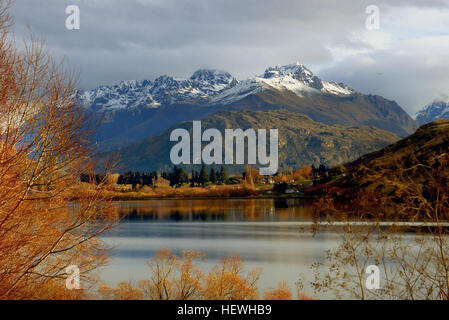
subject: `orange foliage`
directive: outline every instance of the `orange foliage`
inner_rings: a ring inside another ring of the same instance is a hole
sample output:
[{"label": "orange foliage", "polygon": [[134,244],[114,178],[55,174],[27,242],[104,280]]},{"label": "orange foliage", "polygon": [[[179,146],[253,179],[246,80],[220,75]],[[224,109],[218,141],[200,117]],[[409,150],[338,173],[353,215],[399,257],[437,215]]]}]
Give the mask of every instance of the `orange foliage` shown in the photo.
[{"label": "orange foliage", "polygon": [[198,268],[197,263],[203,259],[206,255],[196,252],[184,251],[180,258],[167,249],[160,249],[149,262],[149,266],[152,272],[152,278],[139,281],[137,289],[128,282],[121,282],[118,288],[111,288],[104,285],[100,287],[98,291],[101,296],[107,299],[139,299],[144,298],[155,300],[165,300],[210,299],[233,300],[258,299],[257,282],[261,271],[257,269],[251,271],[245,276],[243,272],[243,264],[239,256],[222,259],[219,265],[215,266],[210,273],[206,275]]},{"label": "orange foliage", "polygon": [[280,282],[279,282],[276,288],[269,289],[265,291],[264,295],[264,299],[267,300],[290,300],[292,299],[292,295],[291,290],[287,283],[288,282],[282,281]]},{"label": "orange foliage", "polygon": [[258,297],[256,284],[260,276],[261,270],[257,269],[250,271],[247,276],[243,276],[243,264],[241,258],[236,255],[230,258],[223,258],[218,266],[214,267],[207,277],[205,290],[204,291],[204,298],[214,300],[236,300],[257,299]]},{"label": "orange foliage", "polygon": [[[262,191],[255,188],[249,188],[248,185],[214,185],[206,188],[198,187],[192,187],[184,186],[179,188],[165,187],[157,187],[154,189],[147,187],[142,188],[139,192],[118,192],[118,186],[113,186],[117,191],[105,191],[105,195],[112,197],[117,200],[163,198],[211,198],[234,197],[244,197],[258,195],[262,193]],[[84,188],[89,188],[89,186],[84,186]]]},{"label": "orange foliage", "polygon": [[175,299],[180,300],[195,299],[200,297],[201,289],[201,278],[203,274],[196,266],[197,262],[205,256],[201,253],[189,251],[183,251],[181,257],[177,257],[170,250],[162,249],[156,252],[155,257],[150,260],[149,265],[152,272],[152,278],[148,280],[143,280],[139,281],[139,286],[144,292],[146,297],[150,299],[163,300]]},{"label": "orange foliage", "polygon": [[139,289],[134,287],[128,282],[121,282],[118,284],[118,288],[111,288],[105,285],[100,286],[98,290],[100,294],[104,297],[109,299],[122,300],[142,300],[144,296],[143,292]]},{"label": "orange foliage", "polygon": [[[134,287],[128,282],[122,282],[118,284],[118,288],[113,288],[103,285],[98,290],[99,295],[106,299],[135,300],[145,299],[156,300],[188,300],[195,299],[218,300],[253,300],[259,298],[257,285],[262,269],[253,269],[246,273],[241,258],[237,255],[221,259],[219,264],[213,267],[209,273],[205,274],[198,268],[198,263],[204,259],[205,255],[199,252],[183,251],[181,256],[177,256],[167,249],[159,249],[149,262],[152,278],[138,282],[138,287]],[[276,288],[265,290],[263,297],[267,300],[292,300],[292,293],[286,281],[280,281]],[[313,300],[300,292],[297,299],[304,300]]]},{"label": "orange foliage", "polygon": [[[91,172],[90,151],[86,143],[91,132],[82,108],[76,102],[76,88],[72,75],[61,65],[56,63],[41,44],[32,39],[21,52],[15,48],[14,35],[9,31],[8,1],[0,1],[0,220],[0,299],[78,299],[85,296],[86,290],[95,283],[94,269],[107,261],[104,245],[97,235],[108,229],[113,223],[108,210],[108,201],[100,192],[104,184],[97,186],[91,193],[79,192],[77,204],[69,200],[82,172]],[[77,265],[80,271],[81,290],[66,290],[65,285],[65,268],[70,265]]]},{"label": "orange foliage", "polygon": [[304,166],[299,169],[293,172],[293,177],[297,179],[299,178],[306,179],[310,179],[312,174],[312,168],[309,166]]},{"label": "orange foliage", "polygon": [[[157,300],[190,300],[194,299],[219,300],[253,300],[259,298],[257,285],[262,269],[254,269],[244,272],[243,262],[238,255],[221,259],[218,265],[214,266],[209,273],[205,274],[198,268],[198,263],[204,259],[205,255],[199,252],[183,251],[181,256],[177,256],[167,249],[162,249],[157,251],[155,255],[149,262],[152,278],[139,281],[137,288],[128,282],[122,282],[118,284],[118,288],[112,288],[102,284],[98,290],[99,295],[105,299],[136,300],[144,299]],[[291,300],[293,295],[286,281],[280,281],[276,288],[265,290],[263,297],[267,300]],[[313,300],[300,292],[297,299],[304,300]]]},{"label": "orange foliage", "polygon": [[314,299],[302,293],[298,293],[298,300],[314,300]]}]

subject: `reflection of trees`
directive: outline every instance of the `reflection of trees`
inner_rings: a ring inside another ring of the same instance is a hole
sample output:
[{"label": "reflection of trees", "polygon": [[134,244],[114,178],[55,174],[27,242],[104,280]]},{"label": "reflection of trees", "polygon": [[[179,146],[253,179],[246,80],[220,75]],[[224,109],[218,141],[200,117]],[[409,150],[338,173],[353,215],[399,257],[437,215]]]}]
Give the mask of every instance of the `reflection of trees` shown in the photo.
[{"label": "reflection of trees", "polygon": [[310,217],[312,210],[310,207],[304,207],[296,202],[290,203],[282,198],[283,208],[276,207],[276,200],[272,199],[221,199],[217,200],[207,199],[196,199],[194,200],[150,200],[118,202],[113,210],[122,217],[131,220],[168,220],[209,221],[244,220],[250,221],[267,220],[277,219],[284,220],[294,219],[298,217]]},{"label": "reflection of trees", "polygon": [[274,200],[274,204],[275,208],[287,208],[289,207],[287,203],[287,199],[281,198]]}]

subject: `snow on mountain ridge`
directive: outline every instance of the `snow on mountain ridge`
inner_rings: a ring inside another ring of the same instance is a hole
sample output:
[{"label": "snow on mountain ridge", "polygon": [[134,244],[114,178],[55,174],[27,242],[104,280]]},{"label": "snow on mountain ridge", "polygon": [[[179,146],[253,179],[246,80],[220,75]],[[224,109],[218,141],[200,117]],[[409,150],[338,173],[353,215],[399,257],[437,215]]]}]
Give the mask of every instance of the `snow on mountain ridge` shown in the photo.
[{"label": "snow on mountain ridge", "polygon": [[294,63],[296,64],[291,64],[283,66],[270,67],[266,69],[264,74],[262,77],[265,79],[277,78],[290,77],[303,83],[310,87],[320,90],[322,88],[321,84],[321,80],[317,77],[308,69],[303,65],[298,62]]},{"label": "snow on mountain ridge", "polygon": [[322,81],[308,69],[303,65],[298,62],[283,66],[268,67],[263,74],[247,80],[241,81],[234,87],[217,94],[214,98],[213,96],[210,102],[215,103],[229,104],[239,100],[251,94],[257,93],[269,88],[284,91],[290,91],[301,97],[305,95],[321,94],[344,95],[349,95],[355,92],[353,89],[346,85],[341,83]]},{"label": "snow on mountain ridge", "polygon": [[82,92],[79,98],[82,104],[93,111],[101,112],[108,111],[113,111],[121,109],[142,107],[155,108],[165,104],[170,104],[194,100],[206,101],[208,97],[236,84],[238,81],[226,72],[215,70],[200,69],[193,74],[189,79],[176,79],[170,76],[164,75],[157,78],[152,82],[149,80],[130,80],[122,81],[115,85],[109,86],[100,86],[92,90]]},{"label": "snow on mountain ridge", "polygon": [[449,96],[444,96],[439,99],[434,100],[433,102],[425,106],[422,110],[417,113],[416,119],[419,124],[423,124],[431,122],[437,120],[445,119],[449,119]]},{"label": "snow on mountain ridge", "polygon": [[263,74],[243,81],[238,81],[227,72],[211,69],[200,69],[194,72],[189,79],[176,79],[170,76],[164,75],[157,78],[152,82],[148,80],[134,80],[122,81],[118,84],[111,86],[100,86],[93,90],[83,92],[80,97],[80,101],[90,109],[99,112],[141,107],[156,108],[160,106],[191,101],[213,104],[229,104],[252,94],[268,89],[274,89],[282,91],[290,91],[299,96],[315,94],[350,95],[355,91],[344,84],[322,81],[303,65],[298,63],[267,68]]}]

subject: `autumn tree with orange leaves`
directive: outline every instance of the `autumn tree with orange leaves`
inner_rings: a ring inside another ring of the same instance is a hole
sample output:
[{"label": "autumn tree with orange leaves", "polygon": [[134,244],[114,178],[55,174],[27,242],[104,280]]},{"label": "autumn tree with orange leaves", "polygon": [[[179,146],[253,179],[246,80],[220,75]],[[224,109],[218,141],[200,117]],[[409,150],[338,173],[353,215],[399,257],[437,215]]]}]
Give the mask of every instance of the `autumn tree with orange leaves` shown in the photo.
[{"label": "autumn tree with orange leaves", "polygon": [[244,275],[243,264],[241,258],[236,255],[228,258],[222,258],[219,265],[213,268],[207,278],[204,293],[204,299],[213,300],[237,300],[258,299],[257,286],[257,281],[259,280],[261,269],[254,269],[249,271],[247,275]]},{"label": "autumn tree with orange leaves", "polygon": [[[8,13],[11,1],[0,0],[0,238],[0,299],[64,299],[85,297],[87,289],[95,283],[95,269],[106,262],[105,247],[97,236],[112,226],[114,218],[110,216],[107,199],[100,195],[104,184],[96,186],[87,193],[78,189],[80,173],[92,172],[91,151],[88,146],[89,136],[91,132],[88,119],[76,102],[76,85],[73,74],[62,64],[58,64],[45,49],[44,44],[34,38],[24,43],[24,50],[18,50],[10,27],[12,22]],[[65,287],[66,269],[68,265],[75,265],[80,269],[81,290],[69,290]],[[75,188],[77,201],[72,203]]]},{"label": "autumn tree with orange leaves", "polygon": [[151,271],[151,277],[147,280],[139,280],[137,287],[128,282],[121,282],[116,289],[106,285],[99,286],[99,294],[106,299],[130,299],[137,300],[145,298],[152,300],[193,300],[197,299],[220,300],[235,300],[258,299],[257,284],[261,271],[257,269],[249,271],[246,275],[243,271],[243,263],[239,256],[224,258],[207,274],[200,270],[198,263],[206,257],[203,253],[189,251],[183,251],[180,257],[166,249],[159,249],[149,263],[149,267]]},{"label": "autumn tree with orange leaves", "polygon": [[[201,271],[199,263],[205,259],[205,255],[199,252],[183,251],[179,257],[168,249],[159,249],[149,263],[150,279],[138,281],[137,285],[127,282],[120,282],[116,288],[105,285],[100,286],[98,290],[100,296],[106,299],[129,300],[139,300],[143,299],[156,300],[250,300],[259,299],[257,284],[262,270],[257,268],[246,271],[240,257],[236,255],[224,258],[207,273]],[[272,300],[291,300],[293,295],[291,289],[285,281],[281,281],[276,288],[265,290],[262,298]],[[299,292],[297,299],[302,300],[309,300],[310,298]],[[298,290],[302,289],[299,285]]]},{"label": "autumn tree with orange leaves", "polygon": [[292,298],[292,293],[290,287],[289,287],[287,282],[283,281],[282,281],[280,282],[279,282],[276,288],[273,288],[265,290],[264,295],[264,299],[267,300],[291,300]]}]

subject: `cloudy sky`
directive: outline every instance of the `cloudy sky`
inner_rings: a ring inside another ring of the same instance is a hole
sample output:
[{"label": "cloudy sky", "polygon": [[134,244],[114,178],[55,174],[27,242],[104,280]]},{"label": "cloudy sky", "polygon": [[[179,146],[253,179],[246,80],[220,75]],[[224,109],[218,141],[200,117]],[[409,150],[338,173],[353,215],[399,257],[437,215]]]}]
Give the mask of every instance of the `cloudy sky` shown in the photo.
[{"label": "cloudy sky", "polygon": [[[263,72],[266,67],[300,61],[323,79],[344,82],[361,92],[379,94],[396,101],[412,115],[425,104],[444,94],[449,95],[449,0],[213,0],[16,0],[13,10],[16,35],[21,38],[28,35],[27,25],[37,34],[45,37],[48,47],[57,58],[65,57],[73,67],[81,72],[81,87],[92,88],[100,84],[109,84],[128,79],[153,79],[159,75],[166,74],[178,77],[188,77],[198,68],[214,68],[228,71],[240,80]],[[80,7],[80,30],[66,30],[66,7],[73,4]],[[380,29],[369,31],[366,27],[368,5],[377,5],[380,11]]]}]

